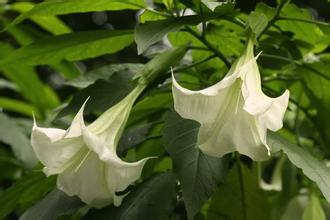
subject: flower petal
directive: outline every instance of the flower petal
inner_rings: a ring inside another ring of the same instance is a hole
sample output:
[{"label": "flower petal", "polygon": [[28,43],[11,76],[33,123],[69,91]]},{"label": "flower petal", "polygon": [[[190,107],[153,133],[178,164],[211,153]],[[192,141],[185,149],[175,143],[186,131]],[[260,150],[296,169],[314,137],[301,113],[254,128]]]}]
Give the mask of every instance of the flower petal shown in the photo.
[{"label": "flower petal", "polygon": [[254,160],[261,161],[268,158],[268,151],[260,139],[256,118],[242,109],[244,101],[242,95],[233,89],[229,89],[228,93],[231,94],[222,105],[221,111],[219,111],[217,117],[214,122],[202,124],[199,131],[198,141],[200,149],[205,153],[209,155],[220,157],[228,153],[236,151],[248,156]]},{"label": "flower petal", "polygon": [[67,130],[65,136],[65,138],[69,138],[82,136],[81,135],[81,126],[84,121],[83,114],[85,106],[89,98],[89,96],[85,101],[76,115],[72,121],[71,125],[70,126]]},{"label": "flower petal", "polygon": [[[231,85],[235,81],[236,77],[232,76],[226,77],[223,81],[205,89],[197,91],[192,91],[184,88],[180,86],[172,74],[172,92],[174,100],[174,107],[176,111],[184,118],[195,120],[201,123],[205,123],[214,121],[215,117],[220,109],[221,107],[221,102],[226,98],[227,92],[226,88]],[[220,93],[221,89],[224,91]]]},{"label": "flower petal", "polygon": [[50,128],[40,128],[35,123],[32,130],[31,139],[31,143],[34,150],[38,158],[45,166],[44,171],[46,175],[50,175],[57,174],[61,172],[67,167],[71,160],[74,156],[80,149],[83,144],[82,139],[78,138],[65,139],[64,141],[62,138],[66,132],[65,130]]},{"label": "flower petal", "polygon": [[96,134],[102,139],[108,143],[112,143],[108,146],[113,146],[117,145],[120,136],[124,128],[135,100],[136,100],[145,87],[145,85],[138,85],[122,100],[113,106],[97,118],[93,123],[88,126],[88,129],[95,134]]},{"label": "flower petal", "polygon": [[77,195],[82,201],[95,207],[100,208],[112,202],[114,196],[112,192],[108,191],[107,185],[105,177],[106,164],[98,158],[97,154],[90,151],[86,152],[82,162],[75,165],[76,166],[63,172],[58,175],[57,184],[58,188],[66,193],[70,196]]},{"label": "flower petal", "polygon": [[249,66],[244,78],[244,83],[242,87],[242,92],[245,100],[244,109],[246,111],[252,115],[259,117],[259,122],[265,129],[269,129],[273,131],[276,131],[282,127],[282,123],[285,111],[288,105],[289,97],[289,91],[287,90],[280,96],[276,98],[272,98],[267,96],[262,92],[261,85],[260,75],[256,61],[249,64]]},{"label": "flower petal", "polygon": [[80,163],[76,163],[77,166],[70,169],[59,175],[58,186],[59,184],[60,189],[70,195],[77,195],[85,202],[96,207],[102,207],[111,203],[117,206],[121,204],[122,196],[117,196],[116,193],[124,190],[135,181],[140,178],[143,167],[148,158],[132,163],[124,162],[117,156],[114,147],[114,151],[105,145],[105,142],[96,135],[91,132],[84,126],[82,132],[84,141],[88,147],[89,151]]}]

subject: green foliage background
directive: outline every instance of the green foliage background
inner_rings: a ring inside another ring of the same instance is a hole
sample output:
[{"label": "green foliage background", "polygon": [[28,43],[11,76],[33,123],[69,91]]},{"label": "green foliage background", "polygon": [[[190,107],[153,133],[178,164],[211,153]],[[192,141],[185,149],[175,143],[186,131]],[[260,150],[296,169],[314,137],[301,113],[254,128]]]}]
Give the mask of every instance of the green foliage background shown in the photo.
[{"label": "green foliage background", "polygon": [[[330,81],[329,25],[330,5],[326,0],[308,1],[227,1],[213,10],[206,6],[211,1],[189,0],[157,0],[145,2],[141,0],[51,0],[42,2],[36,1],[0,0],[0,120],[0,219],[71,219],[200,219],[267,220],[288,219],[321,220],[330,219]],[[33,122],[32,111],[39,124],[48,127],[67,128],[74,114],[85,100],[90,97],[85,113],[86,120],[91,122],[101,113],[118,102],[130,92],[134,85],[134,76],[139,73],[147,75],[152,70],[160,73],[134,105],[127,125],[116,152],[125,160],[134,161],[151,156],[157,157],[146,164],[141,178],[118,209],[111,205],[100,210],[90,208],[75,197],[69,197],[55,188],[56,176],[46,178],[42,172],[42,167],[33,153],[29,139]],[[219,159],[204,155],[196,146],[199,123],[184,119],[174,112],[171,91],[171,65],[180,84],[191,89],[205,88],[221,80],[232,63],[241,54],[248,31],[254,34],[256,45],[256,53],[262,51],[258,61],[262,79],[263,91],[270,96],[279,96],[287,87],[291,92],[289,107],[284,120],[284,127],[277,133],[269,133],[268,144],[277,151],[270,160],[257,163],[244,156],[233,154]],[[182,46],[188,48],[184,59],[167,62],[162,54],[170,48]]]}]

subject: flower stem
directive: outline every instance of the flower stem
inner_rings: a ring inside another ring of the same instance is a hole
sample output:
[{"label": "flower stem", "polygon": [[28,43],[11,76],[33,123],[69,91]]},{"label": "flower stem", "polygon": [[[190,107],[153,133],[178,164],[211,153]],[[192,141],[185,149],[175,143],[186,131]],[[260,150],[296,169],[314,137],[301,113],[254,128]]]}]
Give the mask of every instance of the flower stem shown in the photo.
[{"label": "flower stem", "polygon": [[212,55],[206,58],[191,64],[186,66],[183,66],[173,70],[173,72],[185,71],[186,70],[194,67],[199,65],[212,59],[216,57],[215,55]]},{"label": "flower stem", "polygon": [[187,26],[186,28],[185,26],[185,30],[188,32],[201,42],[208,48],[218,57],[223,61],[228,68],[232,65],[230,63],[223,54],[209,42],[206,38],[199,34],[194,30],[191,28]]},{"label": "flower stem", "polygon": [[241,194],[241,198],[243,215],[243,220],[247,220],[247,216],[246,205],[245,191],[243,175],[241,164],[240,158],[240,154],[237,152],[235,152],[235,159],[237,164],[238,172],[239,181]]},{"label": "flower stem", "polygon": [[270,19],[267,25],[259,35],[257,38],[259,40],[262,35],[275,23],[279,16],[281,11],[285,4],[285,1],[282,1],[277,5],[276,10],[274,16]]}]

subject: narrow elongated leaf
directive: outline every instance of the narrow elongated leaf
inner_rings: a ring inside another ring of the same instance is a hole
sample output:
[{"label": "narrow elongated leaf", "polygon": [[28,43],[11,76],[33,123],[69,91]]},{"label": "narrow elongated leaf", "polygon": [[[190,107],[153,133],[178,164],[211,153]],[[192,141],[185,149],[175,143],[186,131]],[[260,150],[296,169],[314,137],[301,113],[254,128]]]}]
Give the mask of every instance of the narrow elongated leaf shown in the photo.
[{"label": "narrow elongated leaf", "polygon": [[222,158],[215,158],[205,155],[198,149],[197,140],[198,131],[200,124],[192,120],[188,120],[181,118],[176,112],[172,111],[168,113],[165,121],[164,138],[166,145],[166,149],[170,155],[173,161],[173,168],[174,172],[180,181],[182,188],[183,196],[189,219],[192,219],[204,203],[218,188],[218,184],[224,181],[226,170],[226,160]]},{"label": "narrow elongated leaf", "polygon": [[24,163],[24,165],[30,168],[36,165],[38,160],[37,159],[32,149],[32,147],[28,138],[23,132],[17,124],[10,118],[4,114],[0,112],[0,141],[10,145],[16,157]]},{"label": "narrow elongated leaf", "polygon": [[1,108],[8,111],[15,112],[29,117],[33,116],[32,115],[33,112],[36,118],[41,118],[42,116],[38,109],[28,103],[14,99],[8,98],[1,98],[0,96],[0,108]]},{"label": "narrow elongated leaf", "polygon": [[[15,63],[15,65],[11,65],[0,68],[2,73],[9,79],[17,85],[19,90],[23,96],[37,107],[39,111],[43,111],[46,109],[55,108],[53,107],[57,106],[59,101],[57,96],[50,87],[47,86],[42,83],[33,67],[24,65],[20,63]],[[12,53],[13,49],[9,44],[0,43],[0,59],[5,59],[8,55]],[[31,116],[31,110],[28,115]]]},{"label": "narrow elongated leaf", "polygon": [[108,11],[106,10],[112,11],[128,9],[140,9],[145,7],[144,0],[96,0],[98,1],[92,0],[51,0],[49,1],[42,2],[38,4],[31,10],[21,15],[16,19],[14,21],[11,25],[14,25],[22,21],[27,18],[35,16],[41,16],[60,15],[76,13],[80,13],[98,11]]},{"label": "narrow elongated leaf", "polygon": [[259,187],[258,179],[256,170],[251,171],[245,166],[241,163],[241,172],[236,165],[231,170],[225,184],[220,186],[218,191],[211,198],[211,202],[209,207],[207,210],[207,220],[220,220],[224,219],[241,220],[265,220],[269,219],[269,209],[268,205],[267,200],[263,192]]},{"label": "narrow elongated leaf", "polygon": [[26,211],[23,214],[20,218],[20,220],[32,220],[30,219],[39,220],[55,220],[62,215],[72,213],[82,206],[84,205],[78,197],[69,197],[63,192],[57,189],[56,189],[51,192],[44,198],[37,203]]},{"label": "narrow elongated leaf", "polygon": [[99,211],[91,212],[83,219],[87,220],[92,219],[104,220],[108,219],[119,220],[132,220],[130,219],[139,220],[154,219],[165,220],[169,219],[170,215],[174,209],[176,198],[176,184],[175,179],[173,173],[166,173],[160,174],[142,183],[135,188],[124,200],[121,206],[117,208],[115,208],[112,206]]},{"label": "narrow elongated leaf", "polygon": [[[44,29],[55,35],[67,33],[71,32],[71,29],[66,25],[58,18],[55,16],[50,15],[48,16],[31,16],[30,19]],[[30,2],[17,2],[10,5],[10,9],[11,9],[20,13],[24,13],[32,9],[35,5],[34,3]]]},{"label": "narrow elongated leaf", "polygon": [[276,134],[269,131],[268,138],[267,142],[271,147],[278,148],[282,149],[292,163],[299,168],[301,168],[304,174],[310,179],[316,183],[321,191],[328,202],[330,202],[330,169],[327,167],[317,159],[310,154],[304,149],[293,144]]},{"label": "narrow elongated leaf", "polygon": [[0,63],[1,66],[7,66],[13,63],[23,63],[32,65],[45,64],[52,64],[57,63],[63,60],[74,61],[99,56],[105,54],[109,54],[114,53],[124,48],[133,42],[133,36],[131,31],[127,30],[100,30],[98,31],[93,31],[79,32],[55,36],[47,38],[23,47],[17,50],[12,53],[2,61]]},{"label": "narrow elongated leaf", "polygon": [[[21,46],[25,46],[30,44],[33,42],[38,41],[48,36],[43,33],[42,33],[32,26],[25,25],[21,24],[18,25],[14,26],[13,26],[8,29],[8,33],[12,35],[15,39]],[[57,63],[52,65],[56,70],[66,78],[70,79],[80,75],[80,71],[78,69],[74,64],[67,61],[63,61],[59,63]],[[63,28],[58,27],[54,27],[53,26],[52,31],[57,33],[58,34],[64,32],[62,33],[67,33],[68,31],[63,30]],[[44,24],[45,25],[48,27],[48,25]]]}]

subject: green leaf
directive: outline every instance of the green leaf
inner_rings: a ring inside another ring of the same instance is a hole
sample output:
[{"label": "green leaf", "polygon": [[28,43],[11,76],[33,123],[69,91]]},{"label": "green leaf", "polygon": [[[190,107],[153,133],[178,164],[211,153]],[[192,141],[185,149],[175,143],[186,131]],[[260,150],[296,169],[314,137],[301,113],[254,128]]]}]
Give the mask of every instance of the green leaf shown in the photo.
[{"label": "green leaf", "polygon": [[101,210],[89,213],[84,219],[93,219],[104,220],[108,219],[119,220],[130,220],[132,219],[137,220],[154,219],[165,220],[169,219],[170,215],[175,207],[176,195],[176,182],[173,174],[169,172],[152,177],[148,180],[143,182],[137,186],[134,190],[132,190],[124,200],[121,206],[116,208],[112,206],[105,208]]},{"label": "green leaf", "polygon": [[[3,74],[9,79],[16,84],[20,91],[23,96],[37,107],[40,112],[45,111],[43,110],[53,108],[58,105],[59,101],[57,96],[50,87],[46,86],[40,81],[36,72],[33,67],[24,65],[18,62],[13,65],[8,66],[0,67]],[[0,43],[0,59],[5,59],[12,53],[13,49],[9,44]],[[31,110],[28,115],[31,116]]]},{"label": "green leaf", "polygon": [[310,200],[303,214],[303,220],[326,220],[326,217],[324,211],[322,207],[319,199],[315,193],[312,193],[310,197]]},{"label": "green leaf", "polygon": [[152,21],[148,21],[138,26],[135,31],[135,40],[138,46],[138,54],[142,53],[150,46],[155,43],[159,41],[169,32],[177,31],[184,25],[196,25],[203,21],[203,17],[196,15],[191,15],[193,16],[188,16],[172,18],[161,20]]},{"label": "green leaf", "polygon": [[[60,19],[55,16],[31,16],[30,19],[38,25],[44,29],[55,35],[63,34],[72,32],[71,31],[71,29],[66,25]],[[20,13],[24,13],[32,9],[35,5],[34,3],[30,2],[17,2],[10,5],[10,9],[11,9]]]},{"label": "green leaf", "polygon": [[22,63],[31,65],[48,64],[52,64],[57,63],[63,60],[74,61],[90,58],[106,54],[114,53],[130,45],[133,41],[133,37],[131,31],[127,30],[100,30],[94,31],[78,32],[54,36],[46,38],[23,47],[15,51],[0,62],[0,66],[9,66],[15,63]]},{"label": "green leaf", "polygon": [[321,191],[328,202],[330,202],[330,169],[321,162],[314,157],[307,151],[302,148],[295,145],[289,142],[275,133],[269,132],[268,137],[267,143],[273,148],[277,148],[282,149],[292,163],[299,168],[301,168],[304,174],[310,179],[316,183]]},{"label": "green leaf", "polygon": [[[7,181],[12,181],[17,179],[22,170],[21,168],[21,164],[14,156],[10,150],[5,148],[0,145],[0,167],[2,167],[6,169],[2,169],[0,173],[0,183]],[[0,197],[1,195],[1,189],[0,191]]]},{"label": "green leaf", "polygon": [[138,26],[135,31],[135,40],[138,46],[138,55],[145,51],[148,47],[157,42],[161,40],[167,33],[177,31],[184,25],[196,25],[202,22],[217,18],[224,17],[232,16],[235,14],[233,8],[233,4],[224,4],[217,8],[214,13],[207,13],[199,15],[194,15],[178,17],[165,19],[164,20],[148,21]]},{"label": "green leaf", "polygon": [[46,179],[42,172],[35,171],[30,173],[25,176],[20,180],[2,193],[0,199],[0,219],[4,219],[18,206],[25,208],[31,205],[35,202],[43,197],[49,191],[54,188],[56,179],[55,176],[50,177]]},{"label": "green leaf", "polygon": [[173,102],[172,94],[168,92],[164,93],[162,93],[151,95],[146,97],[135,105],[132,109],[130,116],[128,120],[128,126],[130,126],[136,123],[154,115],[155,115],[158,119],[162,112],[163,112],[169,109],[169,108]]},{"label": "green leaf", "polygon": [[226,170],[226,159],[215,158],[205,155],[198,149],[197,142],[197,137],[200,124],[192,120],[188,120],[181,118],[176,112],[172,111],[167,114],[165,121],[164,134],[165,147],[173,161],[173,170],[182,185],[183,196],[189,219],[192,219],[198,212],[206,200],[215,192],[218,187],[218,184],[224,181]]},{"label": "green leaf", "polygon": [[258,12],[251,12],[250,14],[247,22],[247,26],[250,27],[256,38],[257,37],[258,37],[266,27],[268,23],[268,20],[266,15],[262,13]]},{"label": "green leaf", "polygon": [[[19,24],[20,25],[13,26],[9,28],[8,29],[8,33],[10,33],[20,45],[25,46],[32,43],[33,42],[38,41],[48,36],[38,30],[32,26],[30,26]],[[52,67],[54,68],[61,74],[66,78],[70,79],[80,75],[80,72],[74,64],[67,61],[63,61],[61,62],[53,65]],[[56,30],[59,31],[61,30]]]},{"label": "green leaf", "polygon": [[31,105],[25,102],[20,101],[15,99],[7,98],[1,98],[0,96],[0,108],[1,108],[8,111],[15,112],[29,117],[33,116],[32,115],[33,112],[35,116],[37,118],[42,118],[42,114],[40,113],[38,109]]},{"label": "green leaf", "polygon": [[83,204],[78,197],[69,197],[63,192],[57,189],[56,189],[51,192],[45,197],[33,206],[27,210],[20,216],[20,220],[55,220],[59,217],[66,214],[71,214],[75,212],[79,208],[84,205]]},{"label": "green leaf", "polygon": [[[310,43],[312,47],[317,45],[321,40],[324,37],[326,37],[317,25],[297,21],[287,20],[278,20],[275,24],[279,26],[283,31],[288,31],[293,33],[294,34],[294,38],[300,40]],[[281,16],[289,17],[294,18],[298,18],[312,20],[311,12],[307,9],[303,9],[293,4],[286,4],[283,8],[280,15]],[[327,47],[327,45],[323,46]]]},{"label": "green leaf", "polygon": [[[241,170],[241,174],[236,164],[230,171],[225,183],[219,187],[219,189],[211,198],[211,202],[209,207],[207,210],[207,220],[233,219],[238,220],[265,220],[269,219],[269,209],[268,205],[267,200],[263,192],[259,187],[258,177],[257,174],[256,169],[250,170],[244,165],[242,163],[240,166]],[[241,186],[239,174],[240,175],[242,175],[243,186]],[[244,190],[244,198],[242,195],[242,191],[240,190]],[[246,213],[246,219],[244,216],[244,209]]]},{"label": "green leaf", "polygon": [[118,156],[122,157],[125,156],[128,150],[144,142],[147,138],[148,133],[151,128],[155,123],[148,123],[146,124],[140,125],[129,129],[123,133],[118,144],[117,151]]},{"label": "green leaf", "polygon": [[310,99],[313,105],[317,111],[316,120],[315,120],[320,132],[321,136],[325,141],[326,143],[330,143],[330,119],[329,115],[330,107],[330,93],[329,89],[330,85],[330,79],[329,81],[330,76],[329,72],[330,64],[330,60],[319,61],[321,62],[315,62],[310,64],[306,64],[302,67],[297,67],[297,72],[303,75],[304,81],[306,86],[305,90],[307,95]]},{"label": "green leaf", "polygon": [[11,146],[12,149],[16,157],[17,158],[23,162],[25,166],[31,168],[36,165],[38,161],[32,149],[29,139],[23,132],[13,119],[9,117],[2,113],[0,113],[0,141],[1,141]]},{"label": "green leaf", "polygon": [[99,1],[91,0],[67,0],[63,1],[53,0],[42,2],[38,4],[31,10],[23,14],[16,18],[10,26],[17,24],[23,21],[24,19],[37,16],[66,15],[64,14],[80,13],[102,11],[114,11],[128,9],[137,9],[135,10],[141,9],[145,7],[144,0],[97,0]]},{"label": "green leaf", "polygon": [[70,81],[66,82],[67,85],[73,86],[79,88],[85,88],[91,85],[96,81],[100,79],[102,79],[106,80],[113,76],[115,74],[127,74],[128,71],[131,75],[132,75],[138,72],[142,69],[143,65],[144,64],[130,63],[123,63],[119,64],[112,64],[104,66],[86,73],[86,74],[80,76]]},{"label": "green leaf", "polygon": [[[134,85],[131,80],[132,78],[132,73],[129,72],[115,73],[109,80],[100,79],[91,85],[81,90],[75,94],[68,106],[61,110],[57,116],[59,118],[69,114],[77,112],[81,107],[88,97],[90,97],[86,105],[84,112],[86,114],[93,112],[102,112],[106,110],[117,103],[125,97],[134,87]],[[109,95],[103,95],[107,93]]]}]

